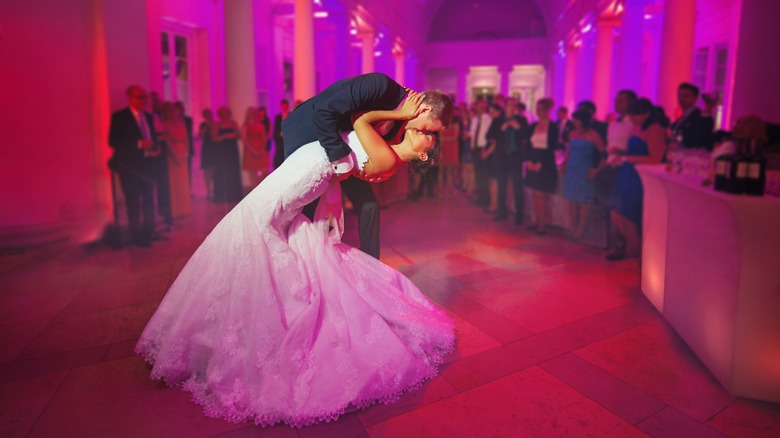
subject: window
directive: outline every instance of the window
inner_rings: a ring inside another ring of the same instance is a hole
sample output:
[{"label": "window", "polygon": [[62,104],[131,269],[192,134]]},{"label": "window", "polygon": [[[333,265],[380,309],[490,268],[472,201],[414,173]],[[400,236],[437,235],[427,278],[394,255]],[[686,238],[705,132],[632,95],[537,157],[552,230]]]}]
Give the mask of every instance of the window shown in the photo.
[{"label": "window", "polygon": [[163,86],[163,99],[170,101],[183,101],[185,108],[191,108],[190,103],[190,77],[189,40],[188,36],[175,33],[172,31],[162,31],[161,36],[162,70]]},{"label": "window", "polygon": [[716,130],[721,129],[722,124],[723,106],[722,100],[726,82],[726,77],[728,58],[728,48],[724,45],[720,45],[715,48],[715,52],[713,70],[713,92],[717,94],[717,99],[718,103],[715,109],[715,114],[713,114],[715,128]]},{"label": "window", "polygon": [[709,47],[705,47],[697,50],[694,57],[693,74],[692,82],[701,89],[706,89],[707,72],[709,53]]}]

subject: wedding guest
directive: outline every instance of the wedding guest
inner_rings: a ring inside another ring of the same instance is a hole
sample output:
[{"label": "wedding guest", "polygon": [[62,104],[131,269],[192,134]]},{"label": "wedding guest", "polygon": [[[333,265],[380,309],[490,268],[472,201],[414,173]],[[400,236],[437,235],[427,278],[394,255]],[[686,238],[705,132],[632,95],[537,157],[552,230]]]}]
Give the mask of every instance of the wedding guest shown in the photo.
[{"label": "wedding guest", "polygon": [[187,129],[179,106],[171,102],[165,102],[162,107],[162,116],[161,120],[163,137],[166,145],[165,151],[167,155],[168,176],[171,211],[171,217],[177,218],[191,214],[191,199],[189,187],[189,179],[188,162],[190,148]]},{"label": "wedding guest", "polygon": [[460,132],[461,126],[458,107],[454,108],[453,120],[448,128],[439,132],[440,148],[438,167],[438,184],[441,197],[446,197],[454,194],[455,188],[455,181],[459,172],[460,158]]},{"label": "wedding guest", "polygon": [[503,220],[508,217],[507,198],[507,185],[511,180],[513,191],[515,214],[515,225],[521,224],[523,220],[524,207],[523,198],[522,169],[522,154],[525,148],[525,141],[527,137],[528,123],[527,119],[518,113],[518,104],[515,99],[508,99],[505,111],[505,118],[500,127],[502,134],[501,149],[497,152],[500,157],[498,172],[497,214],[493,220]]},{"label": "wedding guest", "polygon": [[201,143],[201,149],[200,156],[201,160],[200,164],[204,177],[204,183],[206,188],[208,200],[214,200],[214,166],[216,159],[216,146],[213,141],[211,131],[216,128],[212,110],[207,108],[202,111],[203,120],[199,126],[198,137]]},{"label": "wedding guest", "polygon": [[716,103],[709,95],[705,101],[705,111],[700,110],[696,105],[700,93],[698,87],[689,83],[681,83],[678,88],[677,98],[679,106],[683,113],[680,117],[673,122],[671,126],[671,137],[674,142],[685,148],[703,148],[708,150],[712,150],[713,141],[712,136],[714,125],[712,112]]},{"label": "wedding guest", "polygon": [[589,100],[585,100],[578,103],[577,110],[584,110],[590,113],[593,121],[592,124],[594,130],[602,137],[602,140],[605,144],[607,140],[607,123],[596,119],[597,107],[593,101]]},{"label": "wedding guest", "polygon": [[246,112],[244,122],[241,127],[241,136],[244,147],[243,162],[243,169],[249,176],[251,189],[255,187],[265,178],[268,171],[269,161],[268,151],[266,149],[268,138],[267,132],[265,126],[262,122],[260,113],[258,109],[253,107],[249,107]]},{"label": "wedding guest", "polygon": [[156,237],[153,186],[152,157],[160,152],[155,146],[154,118],[145,111],[148,99],[147,90],[137,85],[132,85],[126,89],[127,107],[112,114],[109,129],[108,144],[114,151],[110,164],[112,169],[118,173],[124,197],[133,246],[150,247],[152,239]]},{"label": "wedding guest", "polygon": [[238,139],[240,135],[238,125],[232,118],[232,111],[226,106],[222,106],[217,110],[218,119],[211,133],[212,139],[216,146],[214,173],[215,201],[220,202],[237,202],[242,199],[243,191],[239,158]]},{"label": "wedding guest", "polygon": [[273,137],[274,143],[273,168],[275,169],[279,167],[284,160],[284,147],[281,123],[289,115],[290,111],[289,102],[287,99],[283,99],[280,103],[280,114],[275,115]]},{"label": "wedding guest", "polygon": [[258,117],[264,127],[266,134],[266,143],[264,147],[266,152],[266,153],[270,154],[271,148],[271,139],[270,135],[271,131],[271,122],[267,110],[265,106],[259,106],[257,109],[258,113]]},{"label": "wedding guest", "polygon": [[192,161],[195,155],[193,118],[187,115],[183,101],[177,101],[175,104],[179,112],[183,115],[182,118],[186,127],[189,145],[188,158],[188,163],[187,167],[188,171],[188,180],[190,193],[192,193]]},{"label": "wedding guest", "polygon": [[571,116],[574,127],[569,134],[570,138],[564,173],[562,195],[569,203],[570,219],[571,226],[570,235],[572,239],[578,240],[582,238],[587,224],[589,206],[595,203],[595,191],[594,178],[602,166],[603,160],[594,164],[593,156],[601,157],[605,147],[600,135],[595,131],[591,114],[583,110],[578,110]]},{"label": "wedding guest", "polygon": [[568,144],[569,138],[569,133],[573,128],[573,124],[569,117],[569,109],[565,106],[559,106],[557,113],[557,117],[558,117],[556,122],[559,130],[558,135],[558,147],[562,150],[566,150]]},{"label": "wedding guest", "polygon": [[623,155],[610,157],[609,165],[618,166],[618,175],[610,201],[612,221],[625,240],[625,247],[617,249],[607,255],[607,260],[621,260],[627,257],[639,257],[641,250],[641,243],[640,239],[643,201],[643,186],[640,178],[635,168],[635,164],[657,164],[661,162],[664,153],[665,143],[665,130],[658,122],[658,114],[654,109],[653,105],[647,98],[640,98],[628,109],[633,125],[633,132],[628,142],[627,152]]},{"label": "wedding guest", "polygon": [[461,120],[460,147],[460,161],[461,175],[460,188],[467,196],[471,197],[474,193],[476,185],[475,180],[474,167],[471,152],[470,136],[472,115],[471,108],[465,103],[460,104]]},{"label": "wedding guest", "polygon": [[470,142],[471,159],[473,163],[475,176],[475,185],[476,199],[472,202],[479,207],[487,208],[490,202],[489,193],[489,180],[487,164],[482,157],[483,152],[488,145],[486,135],[492,120],[490,116],[486,111],[487,107],[487,103],[484,99],[476,100],[474,114],[471,121]]},{"label": "wedding guest", "polygon": [[542,98],[537,101],[536,107],[537,121],[533,123],[529,129],[528,150],[526,165],[525,185],[532,189],[534,215],[536,223],[530,226],[538,234],[544,234],[549,221],[548,212],[549,195],[556,193],[558,174],[555,158],[555,150],[558,144],[558,125],[549,118],[554,102],[551,98]]},{"label": "wedding guest", "polygon": [[167,144],[162,123],[164,108],[167,101],[160,101],[159,106],[159,113],[156,113],[155,119],[155,132],[157,136],[157,141],[161,150],[160,154],[153,158],[152,162],[154,178],[156,183],[155,188],[157,211],[162,218],[165,227],[162,229],[169,232],[173,224],[173,216],[171,195],[169,169],[169,161],[170,155]]},{"label": "wedding guest", "polygon": [[[633,130],[633,125],[628,114],[628,109],[637,99],[636,93],[632,90],[624,89],[617,92],[614,102],[614,111],[615,117],[613,121],[609,122],[607,129],[607,135],[606,148],[607,160],[616,155],[623,155],[627,149],[628,140],[632,134]],[[610,166],[602,166],[596,177],[595,197],[601,205],[606,205],[611,195],[617,174],[617,169]]]},{"label": "wedding guest", "polygon": [[486,135],[488,146],[482,152],[482,158],[485,163],[488,181],[489,203],[486,212],[493,214],[498,212],[498,177],[499,169],[502,165],[501,161],[503,157],[499,155],[499,151],[503,151],[503,134],[501,127],[505,120],[504,111],[503,107],[494,103],[489,106],[489,114],[491,118],[491,122]]}]

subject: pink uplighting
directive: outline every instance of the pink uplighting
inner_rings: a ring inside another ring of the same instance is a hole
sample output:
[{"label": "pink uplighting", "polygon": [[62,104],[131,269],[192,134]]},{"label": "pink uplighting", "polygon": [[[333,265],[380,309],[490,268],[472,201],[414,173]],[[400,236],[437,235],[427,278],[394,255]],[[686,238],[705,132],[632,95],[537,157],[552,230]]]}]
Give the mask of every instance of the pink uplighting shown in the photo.
[{"label": "pink uplighting", "polygon": [[780,149],[780,0],[38,0],[0,3],[0,436],[347,437],[780,436]]}]

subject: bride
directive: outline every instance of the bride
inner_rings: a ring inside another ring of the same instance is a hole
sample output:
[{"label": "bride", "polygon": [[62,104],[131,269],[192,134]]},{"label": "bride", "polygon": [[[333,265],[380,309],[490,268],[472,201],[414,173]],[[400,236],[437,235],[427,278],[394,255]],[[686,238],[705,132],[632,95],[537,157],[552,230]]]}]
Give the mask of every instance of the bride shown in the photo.
[{"label": "bride", "polygon": [[[453,320],[427,300],[408,278],[365,253],[341,243],[342,219],[338,179],[322,147],[317,141],[301,147],[222,219],[188,261],[143,332],[135,350],[153,365],[150,377],[188,390],[207,415],[235,422],[251,420],[265,427],[280,422],[299,427],[336,419],[351,404],[360,409],[377,402],[389,403],[436,375],[443,356],[454,348]],[[371,125],[385,120],[410,120],[418,115],[424,96],[413,91],[399,110],[366,112],[354,121],[354,133],[344,134],[359,177],[375,181],[392,175],[404,161],[427,161],[436,141],[432,135],[410,129],[400,144],[389,146]],[[322,196],[313,222],[300,213],[305,205]]]}]

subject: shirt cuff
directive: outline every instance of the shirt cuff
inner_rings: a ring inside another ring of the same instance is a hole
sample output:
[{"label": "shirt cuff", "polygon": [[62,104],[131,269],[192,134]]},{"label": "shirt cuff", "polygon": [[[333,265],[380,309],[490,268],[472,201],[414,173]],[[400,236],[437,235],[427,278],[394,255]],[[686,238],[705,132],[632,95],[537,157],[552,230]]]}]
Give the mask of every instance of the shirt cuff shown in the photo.
[{"label": "shirt cuff", "polygon": [[330,163],[333,169],[335,174],[340,175],[348,173],[355,168],[355,162],[352,154],[351,153],[336,161]]}]

